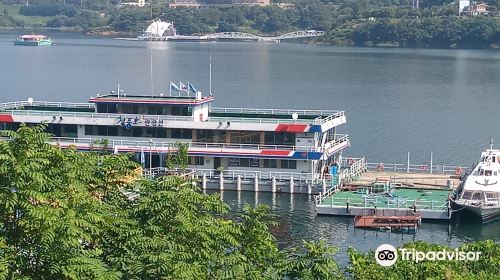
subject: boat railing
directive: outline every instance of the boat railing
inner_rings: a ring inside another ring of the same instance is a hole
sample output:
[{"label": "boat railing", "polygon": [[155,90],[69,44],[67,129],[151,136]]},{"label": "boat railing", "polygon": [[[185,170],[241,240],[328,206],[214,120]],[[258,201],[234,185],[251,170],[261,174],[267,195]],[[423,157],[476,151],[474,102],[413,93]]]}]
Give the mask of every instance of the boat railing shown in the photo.
[{"label": "boat railing", "polygon": [[[35,110],[5,110],[10,111],[12,115],[40,116],[53,118],[66,117],[75,117],[98,119],[114,119],[122,121],[128,119],[134,120],[135,119],[144,119],[162,121],[160,120],[169,121],[194,121],[194,116],[153,115],[130,114],[108,113],[100,113],[78,112],[55,111]],[[313,122],[313,120],[301,119],[302,120],[285,119],[253,118],[218,117],[210,117],[207,122],[218,122],[225,123],[229,122],[240,123],[250,123],[273,124],[293,124],[297,123],[302,124],[306,123],[308,124]]]},{"label": "boat railing", "polygon": [[215,122],[220,122],[225,123],[229,122],[242,123],[249,123],[272,124],[312,124],[314,120],[302,119],[296,119],[298,120],[290,119],[267,118],[248,118],[226,117],[210,117],[208,121]]},{"label": "boat railing", "polygon": [[297,172],[266,171],[246,170],[221,170],[223,171],[212,169],[200,169],[196,168],[194,170],[199,177],[204,175],[209,178],[220,178],[221,174],[224,179],[230,179],[235,180],[239,177],[243,180],[253,180],[257,179],[258,181],[265,180],[271,180],[274,178],[278,181],[290,181],[291,178],[298,183],[303,184],[307,183],[311,184],[317,180],[318,174]]},{"label": "boat railing", "polygon": [[216,113],[239,114],[251,114],[274,115],[290,115],[296,113],[300,119],[300,116],[328,116],[336,114],[340,112],[336,110],[314,110],[292,109],[269,109],[247,108],[226,108],[212,107],[211,110],[212,113]]},{"label": "boat railing", "polygon": [[[269,145],[251,144],[218,143],[193,142],[171,141],[161,141],[135,140],[107,139],[108,148],[121,147],[140,147],[145,148],[146,151],[153,151],[159,148],[165,148],[175,150],[178,142],[187,144],[189,148],[221,149],[232,149],[263,150],[275,150],[294,151],[305,152],[314,151],[314,147],[308,146]],[[81,138],[59,137],[53,137],[51,140],[58,143],[94,145],[93,144],[99,143],[100,138]]]},{"label": "boat railing", "polygon": [[[361,201],[352,199],[348,197],[335,197],[330,194],[329,196],[324,196],[324,199],[317,201],[317,206],[334,207],[354,207],[366,209],[400,209],[417,210],[444,211],[448,209],[449,205],[448,201],[438,200],[422,200],[408,199],[396,197],[395,198],[385,197],[364,197]],[[383,206],[378,203],[384,203]]]},{"label": "boat railing", "polygon": [[78,112],[54,111],[30,110],[9,110],[13,115],[36,116],[40,116],[54,118],[66,117],[85,118],[90,118],[94,119],[98,118],[103,119],[113,119],[121,122],[123,121],[139,119],[140,120],[145,119],[152,120],[179,121],[192,121],[195,119],[191,116],[184,116],[162,115],[148,115],[130,114],[108,113],[100,113]]},{"label": "boat railing", "polygon": [[368,170],[375,171],[397,172],[416,173],[446,174],[452,174],[459,175],[461,174],[456,174],[457,172],[466,173],[471,171],[471,168],[463,167],[466,165],[434,164],[412,164],[402,163],[368,162],[367,165]]},{"label": "boat railing", "polygon": [[[335,137],[329,138],[322,149],[326,150],[324,151],[328,151],[333,148],[347,141],[348,142],[349,142],[349,138],[347,134],[336,134]],[[330,154],[336,151],[335,150],[330,152],[328,153]]]},{"label": "boat railing", "polygon": [[12,102],[0,103],[0,110],[12,110],[21,109],[25,107],[47,107],[68,108],[74,108],[91,109],[95,109],[94,104],[86,103],[82,103],[60,102],[37,101],[31,102],[27,101],[15,101],[17,102]]},{"label": "boat railing", "polygon": [[316,118],[315,118],[313,123],[317,125],[321,125],[334,119],[345,116],[345,112],[343,111],[338,111],[325,117],[324,116],[320,116]]}]

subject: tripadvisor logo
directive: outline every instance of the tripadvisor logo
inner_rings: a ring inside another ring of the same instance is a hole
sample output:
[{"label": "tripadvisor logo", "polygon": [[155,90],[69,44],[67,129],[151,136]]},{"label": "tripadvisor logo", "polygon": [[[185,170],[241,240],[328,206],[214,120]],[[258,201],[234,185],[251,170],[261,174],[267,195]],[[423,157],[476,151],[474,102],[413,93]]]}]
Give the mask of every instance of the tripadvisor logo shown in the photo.
[{"label": "tripadvisor logo", "polygon": [[459,251],[459,249],[451,250],[429,251],[428,252],[418,251],[414,249],[409,249],[401,248],[397,249],[393,246],[389,244],[382,244],[375,250],[375,259],[378,264],[387,267],[394,265],[399,257],[403,260],[409,260],[418,263],[422,261],[478,261],[482,252],[472,251]]}]

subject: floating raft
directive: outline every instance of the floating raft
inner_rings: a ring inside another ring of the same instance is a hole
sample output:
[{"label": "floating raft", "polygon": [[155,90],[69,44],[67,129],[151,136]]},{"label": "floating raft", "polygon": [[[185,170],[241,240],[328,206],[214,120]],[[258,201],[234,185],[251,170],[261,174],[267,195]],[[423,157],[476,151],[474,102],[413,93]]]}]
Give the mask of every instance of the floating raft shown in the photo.
[{"label": "floating raft", "polygon": [[398,188],[390,193],[367,194],[366,190],[358,189],[355,191],[340,191],[332,193],[326,196],[320,196],[316,202],[316,210],[318,215],[351,216],[353,217],[358,216],[372,215],[377,216],[411,216],[415,214],[420,214],[422,219],[443,220],[449,220],[449,205],[448,198],[451,193],[451,190],[434,190],[418,189]]},{"label": "floating raft", "polygon": [[354,218],[355,226],[357,228],[387,229],[390,229],[391,231],[410,230],[416,230],[420,225],[422,220],[421,215],[409,216],[367,216],[359,215]]}]

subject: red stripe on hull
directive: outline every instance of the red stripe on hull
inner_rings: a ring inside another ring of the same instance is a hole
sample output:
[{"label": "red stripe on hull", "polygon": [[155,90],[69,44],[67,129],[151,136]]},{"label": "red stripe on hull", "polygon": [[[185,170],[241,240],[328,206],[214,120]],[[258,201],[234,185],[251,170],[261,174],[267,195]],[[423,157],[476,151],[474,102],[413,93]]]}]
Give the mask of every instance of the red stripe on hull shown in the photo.
[{"label": "red stripe on hull", "polygon": [[275,130],[277,132],[292,132],[296,133],[305,132],[308,127],[308,125],[298,124],[279,124]]},{"label": "red stripe on hull", "polygon": [[281,156],[288,156],[290,152],[288,151],[271,150],[262,150],[260,154],[262,155],[266,155]]},{"label": "red stripe on hull", "polygon": [[10,123],[14,122],[13,117],[12,119],[12,115],[0,115],[0,122]]}]

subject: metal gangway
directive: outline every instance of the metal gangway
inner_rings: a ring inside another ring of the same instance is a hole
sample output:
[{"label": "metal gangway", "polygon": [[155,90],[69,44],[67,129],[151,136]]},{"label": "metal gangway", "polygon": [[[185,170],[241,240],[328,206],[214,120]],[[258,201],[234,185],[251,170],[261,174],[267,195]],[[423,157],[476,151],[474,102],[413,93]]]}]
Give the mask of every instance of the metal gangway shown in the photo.
[{"label": "metal gangway", "polygon": [[278,43],[282,40],[287,39],[292,39],[314,37],[322,36],[326,33],[322,31],[310,30],[303,30],[301,31],[297,31],[284,34],[277,36],[259,36],[252,34],[241,32],[222,32],[210,34],[208,36],[209,39],[215,39],[213,40],[222,39],[248,40],[254,41],[263,42],[273,42]]}]

